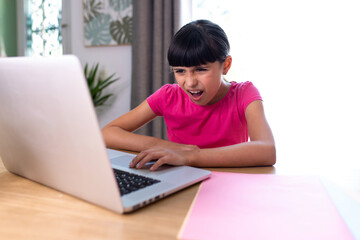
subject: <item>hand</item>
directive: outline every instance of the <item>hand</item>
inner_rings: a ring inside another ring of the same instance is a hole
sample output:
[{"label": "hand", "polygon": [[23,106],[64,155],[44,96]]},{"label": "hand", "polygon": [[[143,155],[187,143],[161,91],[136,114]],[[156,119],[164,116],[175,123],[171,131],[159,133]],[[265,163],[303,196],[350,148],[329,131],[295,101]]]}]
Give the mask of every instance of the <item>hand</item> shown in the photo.
[{"label": "hand", "polygon": [[150,169],[152,171],[156,170],[160,166],[165,164],[176,165],[189,165],[189,158],[194,151],[198,151],[200,149],[196,146],[192,145],[180,145],[182,146],[177,146],[173,148],[166,148],[160,147],[148,149],[141,152],[132,160],[129,166],[133,169],[135,167],[139,169],[143,167],[147,163],[153,160],[157,160]]}]

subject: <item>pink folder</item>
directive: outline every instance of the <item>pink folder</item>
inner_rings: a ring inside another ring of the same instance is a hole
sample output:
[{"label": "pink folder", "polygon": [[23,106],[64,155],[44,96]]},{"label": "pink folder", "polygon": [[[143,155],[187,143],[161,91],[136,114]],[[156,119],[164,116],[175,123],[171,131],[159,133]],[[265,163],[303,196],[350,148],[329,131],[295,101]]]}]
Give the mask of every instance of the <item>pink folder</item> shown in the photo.
[{"label": "pink folder", "polygon": [[352,235],[332,202],[321,182],[318,178],[311,176],[290,176],[213,172],[211,178],[203,182],[179,233],[178,238],[183,239],[263,239],[287,240],[304,239],[324,239],[329,240],[333,239],[340,240],[353,239]]}]

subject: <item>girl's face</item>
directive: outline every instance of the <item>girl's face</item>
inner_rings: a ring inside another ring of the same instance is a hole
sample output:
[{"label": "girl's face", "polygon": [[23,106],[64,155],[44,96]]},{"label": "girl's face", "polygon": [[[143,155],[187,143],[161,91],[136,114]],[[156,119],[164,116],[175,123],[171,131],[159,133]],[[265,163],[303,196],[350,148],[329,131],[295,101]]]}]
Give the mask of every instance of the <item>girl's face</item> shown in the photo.
[{"label": "girl's face", "polygon": [[177,82],[184,92],[190,97],[191,101],[199,105],[209,105],[217,102],[223,98],[226,94],[230,86],[230,83],[228,83],[223,80],[223,76],[227,73],[231,66],[232,61],[231,56],[228,56],[223,64],[218,61],[211,63],[207,63],[203,65],[191,67],[173,66],[174,74]]}]

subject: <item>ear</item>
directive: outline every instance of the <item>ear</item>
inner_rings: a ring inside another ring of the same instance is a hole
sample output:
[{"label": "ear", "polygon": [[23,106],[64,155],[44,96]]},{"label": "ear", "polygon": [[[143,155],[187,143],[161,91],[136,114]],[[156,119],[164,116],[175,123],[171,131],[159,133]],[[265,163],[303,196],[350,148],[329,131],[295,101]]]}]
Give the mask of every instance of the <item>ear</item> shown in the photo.
[{"label": "ear", "polygon": [[228,55],[225,60],[223,64],[223,69],[222,74],[225,75],[226,75],[229,70],[231,67],[232,61],[232,57],[229,55]]}]

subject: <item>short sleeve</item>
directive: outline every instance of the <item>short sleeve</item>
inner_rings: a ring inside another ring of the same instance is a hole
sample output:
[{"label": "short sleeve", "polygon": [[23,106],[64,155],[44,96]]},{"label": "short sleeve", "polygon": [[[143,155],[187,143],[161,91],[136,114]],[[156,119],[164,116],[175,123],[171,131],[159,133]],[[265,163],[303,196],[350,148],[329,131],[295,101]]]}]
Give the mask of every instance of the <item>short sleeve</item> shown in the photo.
[{"label": "short sleeve", "polygon": [[164,114],[164,110],[171,97],[174,93],[173,92],[173,88],[171,84],[166,84],[159,89],[147,98],[147,101],[150,107],[157,116],[163,116]]},{"label": "short sleeve", "polygon": [[243,83],[243,87],[241,92],[242,104],[243,109],[245,110],[250,103],[256,100],[262,100],[262,98],[259,91],[258,90],[253,84],[253,83],[248,81]]},{"label": "short sleeve", "polygon": [[253,83],[249,81],[245,81],[247,82],[237,83],[236,86],[237,103],[238,111],[241,117],[245,117],[245,111],[248,105],[252,102],[256,100],[262,100],[262,98],[258,90],[253,84]]}]

